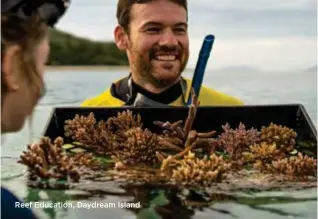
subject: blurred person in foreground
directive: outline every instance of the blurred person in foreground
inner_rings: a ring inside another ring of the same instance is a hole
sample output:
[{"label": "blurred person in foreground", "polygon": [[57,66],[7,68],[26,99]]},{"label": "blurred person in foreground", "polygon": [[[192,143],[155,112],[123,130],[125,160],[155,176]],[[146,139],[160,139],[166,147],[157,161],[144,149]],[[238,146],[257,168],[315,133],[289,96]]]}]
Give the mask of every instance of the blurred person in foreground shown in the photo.
[{"label": "blurred person in foreground", "polygon": [[[43,77],[45,66],[49,56],[49,29],[53,28],[70,4],[70,0],[56,0],[52,1],[48,0],[2,0],[1,3],[1,134],[5,134],[20,131],[24,125],[26,118],[31,115],[34,108],[45,92]],[[34,213],[28,208],[21,208],[22,202],[9,190],[1,186],[1,218],[22,218],[24,219],[35,218]]]},{"label": "blurred person in foreground", "polygon": [[[181,76],[187,64],[189,56],[188,13],[187,0],[119,0],[117,6],[117,16],[118,24],[114,31],[115,40],[117,47],[121,50],[125,51],[128,57],[130,72],[127,76],[113,83],[111,87],[101,94],[95,97],[85,100],[81,106],[106,106],[122,106],[126,105],[141,106],[157,106],[161,105],[184,106],[190,94],[192,81]],[[242,105],[243,103],[238,99],[209,88],[202,86],[199,97],[201,106],[234,105]]]}]

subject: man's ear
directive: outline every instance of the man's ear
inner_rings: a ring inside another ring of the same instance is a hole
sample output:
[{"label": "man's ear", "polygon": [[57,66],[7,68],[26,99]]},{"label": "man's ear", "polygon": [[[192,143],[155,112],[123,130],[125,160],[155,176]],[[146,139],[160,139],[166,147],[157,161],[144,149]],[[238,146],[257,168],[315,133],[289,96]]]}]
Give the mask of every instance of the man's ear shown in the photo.
[{"label": "man's ear", "polygon": [[2,58],[2,64],[1,68],[2,74],[3,79],[2,80],[5,84],[6,88],[10,91],[14,91],[18,90],[19,86],[18,79],[19,81],[19,76],[17,70],[17,65],[16,61],[19,55],[20,51],[20,47],[16,45],[12,46],[9,46],[5,51]]},{"label": "man's ear", "polygon": [[128,47],[128,38],[126,33],[123,27],[119,25],[117,26],[116,27],[114,31],[115,42],[117,46],[120,50],[126,50]]}]

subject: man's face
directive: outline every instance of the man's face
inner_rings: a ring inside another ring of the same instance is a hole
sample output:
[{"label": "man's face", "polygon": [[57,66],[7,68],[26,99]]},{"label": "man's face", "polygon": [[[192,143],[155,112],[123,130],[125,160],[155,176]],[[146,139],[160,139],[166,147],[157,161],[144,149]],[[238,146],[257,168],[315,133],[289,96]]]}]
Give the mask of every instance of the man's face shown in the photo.
[{"label": "man's face", "polygon": [[128,55],[132,69],[137,74],[140,80],[150,83],[159,88],[173,84],[179,77],[187,64],[189,54],[189,41],[187,29],[187,12],[183,7],[171,2],[164,0],[158,0],[143,4],[134,4],[131,10],[131,19],[129,29]]}]

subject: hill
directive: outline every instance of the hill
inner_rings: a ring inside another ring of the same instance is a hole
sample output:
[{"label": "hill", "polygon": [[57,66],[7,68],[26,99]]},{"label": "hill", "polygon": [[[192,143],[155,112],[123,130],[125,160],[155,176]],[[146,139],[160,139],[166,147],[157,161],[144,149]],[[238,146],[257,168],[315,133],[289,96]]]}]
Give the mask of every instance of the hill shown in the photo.
[{"label": "hill", "polygon": [[234,72],[253,73],[262,71],[261,70],[253,67],[242,65],[239,65],[235,66],[230,66],[222,68],[215,70],[218,72],[227,72],[225,73]]},{"label": "hill", "polygon": [[317,66],[318,65],[314,66],[305,70],[307,72],[317,72]]},{"label": "hill", "polygon": [[117,48],[114,42],[102,42],[94,41],[87,39],[75,36],[71,34],[57,30],[51,30],[51,38],[50,45],[51,49],[48,65],[86,65],[128,65],[128,62],[126,54]]}]

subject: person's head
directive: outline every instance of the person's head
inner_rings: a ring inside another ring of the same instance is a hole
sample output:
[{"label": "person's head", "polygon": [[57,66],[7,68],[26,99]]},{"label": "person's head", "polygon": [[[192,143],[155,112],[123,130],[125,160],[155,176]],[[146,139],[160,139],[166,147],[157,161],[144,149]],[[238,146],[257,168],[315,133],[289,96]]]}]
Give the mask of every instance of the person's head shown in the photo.
[{"label": "person's head", "polygon": [[187,0],[118,0],[117,13],[118,25],[114,31],[116,43],[119,49],[126,50],[132,73],[134,79],[137,79],[139,83],[149,83],[158,88],[166,88],[173,84],[178,80],[188,61],[189,53],[189,43],[187,23],[188,18],[187,5]]},{"label": "person's head", "polygon": [[60,16],[64,13],[69,4],[69,1],[55,1],[36,0],[32,1],[22,0],[2,0],[1,17],[1,133],[18,131],[23,127],[26,117],[32,113],[33,109],[43,93],[44,89],[43,75],[45,65],[49,56],[49,41],[48,34],[49,28],[55,24]]}]

